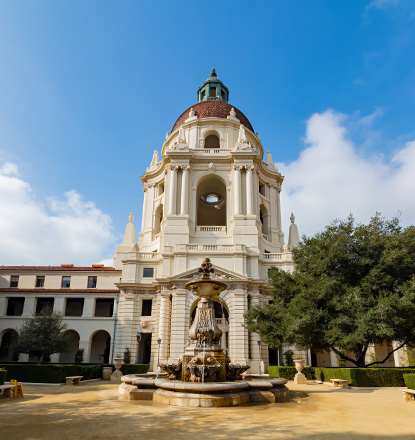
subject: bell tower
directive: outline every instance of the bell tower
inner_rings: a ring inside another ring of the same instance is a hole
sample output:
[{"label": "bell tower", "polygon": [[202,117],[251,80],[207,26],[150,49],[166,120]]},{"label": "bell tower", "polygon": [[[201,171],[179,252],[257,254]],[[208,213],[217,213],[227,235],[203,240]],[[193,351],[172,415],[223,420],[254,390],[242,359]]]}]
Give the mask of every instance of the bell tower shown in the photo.
[{"label": "bell tower", "polygon": [[[151,334],[152,360],[156,359],[159,336],[160,338],[160,362],[175,361],[187,343],[188,333],[196,308],[197,297],[185,289],[185,283],[196,277],[200,262],[208,255],[218,277],[226,280],[227,290],[221,293],[215,311],[223,336],[221,343],[233,362],[242,365],[251,364],[251,372],[255,372],[258,361],[257,335],[248,333],[243,326],[243,314],[249,307],[269,300],[268,269],[275,266],[285,270],[293,270],[291,247],[297,243],[292,225],[290,245],[285,244],[281,224],[280,190],[284,178],[275,167],[270,151],[264,156],[264,149],[258,134],[244,113],[229,103],[229,91],[212,68],[209,78],[198,88],[198,101],[181,114],[166,137],[161,149],[161,157],[155,150],[151,163],[141,178],[144,192],[141,228],[137,242],[133,243],[134,229],[131,216],[124,241],[118,248],[114,260],[115,267],[123,270],[120,282],[120,309],[117,327],[117,345],[119,352],[126,346],[134,347],[136,333]],[[151,315],[146,314],[143,302],[152,300],[153,305]],[[265,346],[260,354],[265,363],[269,356]]]}]

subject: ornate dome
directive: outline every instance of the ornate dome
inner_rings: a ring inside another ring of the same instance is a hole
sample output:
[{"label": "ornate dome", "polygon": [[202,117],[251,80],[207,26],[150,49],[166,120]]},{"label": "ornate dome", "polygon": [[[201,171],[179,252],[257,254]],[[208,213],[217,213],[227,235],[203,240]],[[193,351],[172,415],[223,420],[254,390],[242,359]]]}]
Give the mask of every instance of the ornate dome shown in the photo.
[{"label": "ornate dome", "polygon": [[245,127],[254,132],[254,130],[251,124],[245,115],[238,109],[227,102],[218,100],[210,100],[206,101],[202,101],[190,107],[182,113],[182,115],[178,118],[173,127],[171,133],[178,129],[189,117],[189,112],[192,107],[194,109],[195,115],[202,119],[205,118],[222,118],[226,119],[230,114],[232,107],[235,110],[236,116]]}]

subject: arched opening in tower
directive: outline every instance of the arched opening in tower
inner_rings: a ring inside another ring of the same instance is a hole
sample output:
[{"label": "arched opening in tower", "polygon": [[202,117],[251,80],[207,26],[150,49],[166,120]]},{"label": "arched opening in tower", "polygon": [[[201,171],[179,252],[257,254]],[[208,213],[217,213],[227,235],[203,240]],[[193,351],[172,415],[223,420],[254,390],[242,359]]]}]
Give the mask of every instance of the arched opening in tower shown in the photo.
[{"label": "arched opening in tower", "polygon": [[226,187],[223,181],[217,176],[211,175],[208,176],[199,183],[197,190],[197,226],[226,226]]},{"label": "arched opening in tower", "polygon": [[269,240],[269,215],[267,210],[265,206],[261,204],[260,209],[260,219],[262,226],[262,231],[263,235],[265,235],[267,240]]},{"label": "arched opening in tower", "polygon": [[220,147],[220,143],[219,138],[218,136],[214,134],[210,134],[205,138],[204,147],[210,149],[219,149]]},{"label": "arched opening in tower", "polygon": [[160,234],[162,228],[163,214],[163,206],[161,203],[157,208],[154,214],[154,229],[153,227],[154,237],[152,238],[156,238],[157,235]]}]

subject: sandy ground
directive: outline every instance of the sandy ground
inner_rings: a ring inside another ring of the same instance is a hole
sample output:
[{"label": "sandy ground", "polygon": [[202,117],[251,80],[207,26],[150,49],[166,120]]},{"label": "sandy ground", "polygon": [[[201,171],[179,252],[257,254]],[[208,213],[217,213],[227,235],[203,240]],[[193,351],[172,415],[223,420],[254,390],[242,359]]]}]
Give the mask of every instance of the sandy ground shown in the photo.
[{"label": "sandy ground", "polygon": [[205,439],[342,439],[392,439],[415,440],[415,402],[405,402],[398,388],[333,390],[323,385],[295,385],[290,381],[288,385],[292,393],[292,400],[286,403],[215,409],[196,409],[168,407],[145,402],[118,400],[117,386],[107,382],[97,382],[78,386],[24,386],[25,398],[0,399],[0,440],[25,439],[29,440],[40,439],[161,439],[165,440],[184,439],[200,440]]}]

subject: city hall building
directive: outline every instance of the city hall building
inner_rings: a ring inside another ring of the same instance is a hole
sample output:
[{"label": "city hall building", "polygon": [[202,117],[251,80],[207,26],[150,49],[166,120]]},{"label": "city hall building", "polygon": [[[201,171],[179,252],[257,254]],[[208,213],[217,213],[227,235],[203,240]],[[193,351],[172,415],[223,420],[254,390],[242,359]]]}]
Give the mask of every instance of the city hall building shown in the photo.
[{"label": "city hall building", "polygon": [[[13,358],[12,339],[24,319],[34,316],[47,306],[63,313],[73,340],[70,352],[52,356],[52,361],[72,362],[77,348],[85,348],[85,362],[108,362],[127,347],[131,350],[132,362],[148,363],[154,371],[159,349],[161,362],[174,362],[179,358],[188,342],[187,332],[194,316],[197,298],[185,288],[185,283],[199,276],[198,269],[203,259],[209,255],[215,270],[214,277],[226,283],[227,287],[215,304],[215,316],[223,334],[221,343],[234,364],[251,364],[251,372],[258,372],[259,348],[264,367],[278,362],[278,354],[263,344],[258,345],[258,335],[245,330],[243,314],[252,306],[269,302],[268,270],[274,266],[286,271],[293,271],[292,249],[300,241],[293,214],[282,211],[280,200],[283,177],[275,167],[270,151],[266,152],[249,119],[237,108],[228,102],[229,90],[212,69],[210,76],[197,90],[198,102],[186,109],[177,119],[161,148],[161,156],[155,150],[151,163],[141,178],[144,194],[140,232],[136,235],[136,223],[131,213],[125,232],[124,240],[116,249],[113,266],[74,267],[70,265],[55,267],[0,267],[0,362]],[[291,215],[291,225],[286,242],[281,224],[281,217]],[[332,354],[321,354],[320,365],[336,365]],[[21,354],[18,361],[28,361],[28,355]],[[138,343],[137,332],[142,336]]]}]

